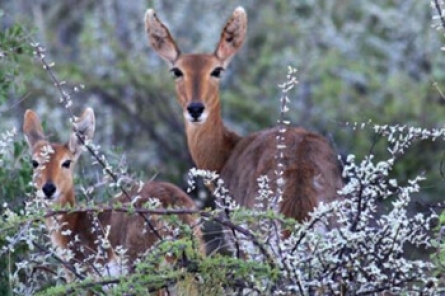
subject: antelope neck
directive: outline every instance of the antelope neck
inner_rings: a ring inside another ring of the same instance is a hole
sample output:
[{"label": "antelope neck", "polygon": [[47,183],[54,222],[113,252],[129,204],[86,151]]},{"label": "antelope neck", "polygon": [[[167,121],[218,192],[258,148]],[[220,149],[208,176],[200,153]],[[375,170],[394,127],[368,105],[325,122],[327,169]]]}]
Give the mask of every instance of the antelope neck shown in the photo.
[{"label": "antelope neck", "polygon": [[226,128],[222,121],[219,108],[217,108],[217,112],[211,112],[205,122],[201,124],[195,124],[191,123],[186,120],[186,131],[189,150],[196,166],[200,169],[215,171],[219,173],[227,161],[236,144],[241,138],[240,136]]}]

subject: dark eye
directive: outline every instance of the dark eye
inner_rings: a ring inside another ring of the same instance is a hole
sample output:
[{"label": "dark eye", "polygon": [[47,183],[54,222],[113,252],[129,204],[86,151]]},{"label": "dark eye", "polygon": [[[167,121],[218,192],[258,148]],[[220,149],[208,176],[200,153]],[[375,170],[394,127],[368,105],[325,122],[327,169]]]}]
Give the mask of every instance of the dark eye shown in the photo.
[{"label": "dark eye", "polygon": [[175,78],[179,78],[183,76],[183,75],[182,71],[177,68],[172,68],[170,71],[172,72],[175,77]]},{"label": "dark eye", "polygon": [[39,164],[36,160],[32,160],[32,165],[35,170],[37,168]]},{"label": "dark eye", "polygon": [[67,160],[62,163],[62,167],[66,168],[70,168],[71,162],[73,161],[69,160]]},{"label": "dark eye", "polygon": [[221,76],[222,71],[224,71],[224,68],[220,67],[215,68],[213,71],[212,71],[210,75],[213,77],[218,78],[222,77]]}]

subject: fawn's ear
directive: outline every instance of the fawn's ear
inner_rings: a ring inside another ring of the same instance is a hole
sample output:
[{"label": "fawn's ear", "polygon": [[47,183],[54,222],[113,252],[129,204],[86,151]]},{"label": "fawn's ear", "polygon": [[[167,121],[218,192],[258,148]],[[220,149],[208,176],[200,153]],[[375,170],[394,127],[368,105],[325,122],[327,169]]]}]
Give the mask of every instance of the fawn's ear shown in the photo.
[{"label": "fawn's ear", "polygon": [[226,67],[234,55],[241,47],[245,38],[247,29],[247,16],[246,12],[243,7],[239,6],[234,11],[232,15],[222,30],[219,43],[215,51],[215,55],[223,62],[224,67]]},{"label": "fawn's ear", "polygon": [[85,142],[92,139],[94,134],[95,128],[95,119],[94,112],[92,108],[86,108],[81,117],[76,120],[73,124],[73,130],[68,144],[70,151],[74,154],[75,158],[79,157],[82,151]]},{"label": "fawn's ear", "polygon": [[31,150],[38,141],[46,139],[45,138],[42,126],[40,121],[37,115],[33,110],[29,109],[25,111],[24,117],[23,130],[25,137],[27,144]]},{"label": "fawn's ear", "polygon": [[165,60],[171,64],[174,64],[180,54],[180,51],[174,40],[171,35],[168,29],[158,18],[154,10],[152,9],[148,9],[145,14],[145,28],[150,46],[155,50],[155,52]]}]

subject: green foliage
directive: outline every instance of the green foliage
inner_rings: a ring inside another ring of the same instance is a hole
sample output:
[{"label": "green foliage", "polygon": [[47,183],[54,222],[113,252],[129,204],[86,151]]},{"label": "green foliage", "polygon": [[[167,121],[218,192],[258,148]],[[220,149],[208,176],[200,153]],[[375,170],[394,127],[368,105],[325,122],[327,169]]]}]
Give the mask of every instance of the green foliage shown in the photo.
[{"label": "green foliage", "polygon": [[436,236],[433,240],[433,247],[435,248],[435,252],[431,254],[431,259],[434,263],[436,267],[435,272],[437,277],[443,282],[443,276],[445,273],[445,211],[442,211],[439,217],[439,221],[438,225],[435,229],[435,236]]},{"label": "green foliage", "polygon": [[[5,209],[6,203],[9,208],[18,211],[23,208],[23,204],[27,198],[27,195],[30,191],[31,176],[29,172],[31,171],[31,166],[28,158],[23,156],[27,153],[24,141],[14,139],[12,143],[8,142],[7,150],[2,155],[0,152],[0,178],[2,185],[0,189],[0,199],[2,202],[2,209]],[[9,278],[17,260],[25,254],[27,250],[27,246],[19,245],[14,252],[9,252],[0,257],[0,295],[9,295]],[[1,234],[0,239],[0,246],[5,246],[9,243],[4,239],[8,236],[13,237],[18,228],[14,227],[6,227],[0,223]],[[1,253],[5,250],[0,250]]]},{"label": "green foliage", "polygon": [[[26,201],[30,188],[31,175],[29,174],[31,166],[27,156],[27,148],[21,136],[18,136],[15,129],[7,131],[3,130],[1,133],[0,144],[0,182],[2,185],[0,189],[0,201],[2,205],[2,216],[3,210],[7,207],[15,211],[20,211],[23,207],[23,203]],[[0,30],[0,107],[6,107],[8,100],[10,94],[14,92],[24,92],[24,78],[26,73],[20,63],[25,58],[30,58],[32,51],[28,39],[28,32],[24,25],[16,23],[11,26]],[[9,251],[0,256],[0,295],[10,295],[10,283],[9,281],[11,274],[15,268],[15,263],[27,252],[27,247],[22,245],[18,245],[13,253]],[[17,229],[13,228],[6,228],[1,225],[2,233],[0,237],[0,246],[5,246],[10,243],[5,239],[8,234],[12,237]],[[4,21],[5,12],[0,8],[0,23]],[[3,118],[5,110],[3,110],[1,115]],[[1,253],[7,251],[2,249]]]},{"label": "green foliage", "polygon": [[[292,99],[291,120],[294,125],[301,125],[330,136],[341,154],[356,154],[360,159],[372,152],[378,158],[386,154],[387,141],[366,130],[350,131],[351,123],[371,121],[383,124],[402,124],[427,127],[442,126],[445,122],[443,115],[443,99],[432,84],[445,85],[445,66],[443,56],[438,50],[442,42],[437,33],[431,30],[428,5],[416,0],[408,0],[396,5],[393,1],[323,1],[308,0],[300,1],[257,1],[245,4],[249,17],[248,39],[243,49],[226,71],[222,87],[222,107],[229,126],[243,134],[275,125],[278,114],[278,91],[276,85],[281,79],[284,67],[289,64],[298,67],[300,84],[298,94]],[[70,2],[45,1],[36,6],[43,16],[42,20],[32,19],[28,12],[18,6],[11,13],[15,17],[28,16],[32,26],[40,26],[39,37],[56,63],[58,73],[72,85],[85,84],[85,89],[75,97],[74,108],[97,107],[98,113],[97,143],[103,146],[112,166],[117,166],[123,162],[133,175],[148,177],[155,175],[180,185],[184,184],[184,175],[192,165],[187,149],[183,131],[181,111],[174,97],[174,86],[167,67],[155,58],[147,45],[141,20],[145,3],[121,1],[85,3],[74,8]],[[10,121],[18,122],[23,110],[28,107],[39,108],[45,112],[56,139],[68,123],[66,111],[58,105],[58,96],[50,79],[39,63],[30,60],[32,49],[29,43],[29,29],[19,22],[0,30],[0,93],[1,131],[8,130]],[[162,16],[172,14],[172,30],[186,49],[213,50],[226,16],[238,2],[203,1],[150,1]],[[392,177],[403,182],[423,171],[427,179],[419,201],[425,203],[440,200],[445,186],[439,172],[443,143],[425,141],[417,143],[404,155],[391,173]],[[0,204],[7,203],[11,209],[19,213],[30,189],[31,169],[22,136],[16,134],[4,154],[0,154]],[[208,287],[201,295],[223,294],[223,283],[232,284],[226,276],[230,270],[239,270],[239,279],[248,278],[253,272],[261,279],[277,279],[277,271],[266,265],[218,256],[195,263]],[[120,279],[114,292],[118,294],[131,288],[137,293],[144,293],[135,282],[157,287],[167,280],[185,279],[193,282],[193,270],[155,270],[153,266],[160,263],[159,254],[141,263],[139,273]],[[8,295],[10,284],[8,279],[17,261],[27,255],[28,245],[21,245],[15,252],[0,257],[0,295]],[[79,164],[80,177],[75,180],[77,187],[89,188],[102,181],[86,159]],[[18,216],[15,226],[1,225],[0,246],[6,245],[5,235],[13,235],[19,225],[29,217]],[[162,251],[186,249],[191,257],[195,257],[190,242],[181,240],[161,246]],[[81,289],[78,284],[44,288],[41,293],[47,295],[62,295],[69,289]],[[254,218],[249,211],[236,213],[233,220],[253,222],[258,218],[271,219],[272,213],[266,212]],[[106,201],[116,190],[105,185],[94,190],[95,200]],[[12,112],[3,111],[26,93],[31,97]],[[443,241],[439,241],[437,263],[445,260]],[[5,11],[0,9],[0,23],[6,17]],[[82,199],[90,199],[78,190]],[[292,221],[285,220],[289,227],[293,226]],[[189,18],[190,14],[203,17]],[[439,272],[445,271],[439,263]]]},{"label": "green foliage", "polygon": [[[404,1],[403,5],[396,5],[391,1],[382,1],[376,4],[366,0],[348,1],[333,5],[325,1],[287,1],[244,3],[249,16],[248,37],[240,53],[236,56],[224,75],[222,85],[222,100],[223,116],[230,127],[244,135],[275,124],[278,113],[277,103],[278,99],[277,83],[282,80],[282,69],[288,65],[298,67],[300,83],[298,93],[292,100],[290,119],[293,124],[307,127],[330,137],[341,154],[352,153],[360,157],[366,155],[374,140],[373,135],[367,132],[351,133],[344,123],[373,121],[383,124],[403,123],[427,127],[443,126],[442,106],[443,100],[432,85],[432,80],[443,86],[445,81],[443,57],[440,52],[440,35],[430,29],[430,11],[424,3],[414,0]],[[173,80],[168,72],[168,66],[158,59],[148,47],[141,19],[145,3],[126,5],[116,0],[113,5],[97,2],[72,9],[69,3],[53,3],[42,8],[46,18],[41,35],[47,37],[45,46],[57,64],[59,73],[73,84],[85,84],[85,90],[78,94],[79,108],[83,105],[100,106],[98,125],[97,141],[105,147],[116,145],[123,148],[133,171],[145,170],[149,176],[155,174],[179,184],[184,184],[184,174],[192,165],[184,137],[181,111],[175,99]],[[161,16],[173,14],[170,25],[173,34],[180,39],[180,47],[185,51],[213,51],[219,36],[219,31],[229,13],[239,3],[232,1],[222,4],[217,1],[187,1],[179,4],[167,1],[153,1],[153,5]],[[23,70],[34,78],[25,86],[42,109],[53,110],[58,100],[50,100],[54,95],[53,87],[42,69],[23,60]],[[421,163],[432,169],[427,171],[428,177],[435,178],[437,171],[435,152],[441,147],[436,144],[421,145],[407,156],[394,173],[401,177],[413,176]],[[439,198],[444,186],[439,184],[423,197],[425,202]],[[372,151],[378,156],[385,155],[385,144],[380,144]],[[63,122],[63,112],[51,115],[54,122]],[[192,14],[202,16],[197,18],[184,17]],[[407,27],[406,20],[408,16],[412,19]]]},{"label": "green foliage", "polygon": [[[24,92],[24,84],[23,77],[26,73],[20,65],[20,61],[24,55],[25,56],[29,57],[32,52],[31,46],[29,44],[28,33],[24,26],[18,23],[16,23],[11,26],[0,31],[0,104],[3,104],[7,102],[8,96],[12,89],[17,89],[17,92]],[[5,14],[5,12],[0,9],[0,22],[2,22]]]}]

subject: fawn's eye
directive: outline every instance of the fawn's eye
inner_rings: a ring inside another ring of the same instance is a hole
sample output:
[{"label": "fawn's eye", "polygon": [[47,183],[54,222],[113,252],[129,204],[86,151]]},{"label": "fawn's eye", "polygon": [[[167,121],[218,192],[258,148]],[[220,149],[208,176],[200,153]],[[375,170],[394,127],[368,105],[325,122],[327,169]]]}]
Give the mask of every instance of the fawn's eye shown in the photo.
[{"label": "fawn's eye", "polygon": [[175,77],[175,78],[179,78],[183,76],[183,73],[180,69],[175,67],[176,68],[173,68],[170,70],[173,74]]},{"label": "fawn's eye", "polygon": [[212,71],[210,75],[213,77],[218,78],[220,78],[222,73],[223,70],[224,72],[224,68],[220,67],[218,67],[216,68]]},{"label": "fawn's eye", "polygon": [[31,164],[32,162],[32,166],[35,170],[39,165],[39,164],[36,160],[32,160]]},{"label": "fawn's eye", "polygon": [[69,160],[67,160],[62,163],[62,167],[66,168],[70,168],[71,162],[73,161]]}]

